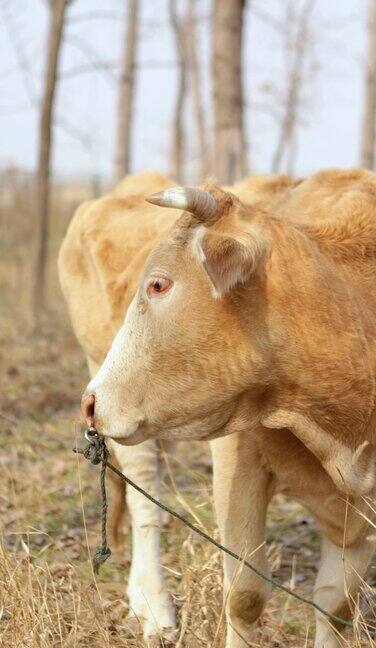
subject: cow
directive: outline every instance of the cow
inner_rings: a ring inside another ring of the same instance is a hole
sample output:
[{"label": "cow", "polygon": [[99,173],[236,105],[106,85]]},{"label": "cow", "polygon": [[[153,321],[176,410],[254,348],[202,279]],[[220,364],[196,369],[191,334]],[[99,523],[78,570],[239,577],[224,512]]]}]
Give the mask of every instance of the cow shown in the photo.
[{"label": "cow", "polygon": [[[121,328],[125,314],[136,292],[141,269],[152,248],[180,215],[180,209],[161,208],[146,202],[145,198],[152,193],[173,187],[174,183],[169,179],[155,172],[145,172],[127,177],[108,195],[96,200],[83,203],[73,217],[60,250],[58,264],[60,283],[69,308],[70,318],[77,338],[86,356],[90,375],[94,377],[102,364],[117,332]],[[167,591],[164,585],[160,554],[160,535],[161,519],[159,510],[132,489],[128,489],[126,495],[132,528],[132,561],[128,585],[129,606],[132,614],[142,622],[144,637],[152,642],[154,635],[163,635],[166,640],[174,638],[175,629],[174,611]],[[112,459],[137,483],[157,497],[159,490],[159,474],[157,445],[154,439],[149,439],[140,446],[126,447],[113,440],[109,443]],[[243,200],[250,203],[261,202],[272,203],[298,183],[285,176],[253,176],[237,183],[231,188]],[[117,545],[119,541],[119,529],[125,502],[125,491],[119,480],[113,480],[112,503],[109,524],[112,542]]]},{"label": "cow", "polygon": [[[269,574],[265,548],[266,512],[273,493],[284,493],[303,504],[318,522],[323,534],[321,562],[314,591],[315,603],[341,619],[350,618],[360,584],[375,547],[371,529],[375,491],[376,297],[376,175],[368,171],[331,169],[319,172],[297,184],[268,205],[262,202],[250,204],[209,181],[198,187],[170,187],[151,196],[148,203],[180,211],[180,216],[154,243],[140,271],[137,290],[105,360],[83,394],[82,409],[86,423],[125,448],[157,440],[210,440],[212,451],[215,508],[222,544],[253,563],[263,574]],[[224,592],[227,621],[227,648],[240,648],[250,644],[255,626],[269,597],[269,584],[229,556],[224,557]],[[316,610],[315,648],[334,648],[341,645],[341,627]]]}]

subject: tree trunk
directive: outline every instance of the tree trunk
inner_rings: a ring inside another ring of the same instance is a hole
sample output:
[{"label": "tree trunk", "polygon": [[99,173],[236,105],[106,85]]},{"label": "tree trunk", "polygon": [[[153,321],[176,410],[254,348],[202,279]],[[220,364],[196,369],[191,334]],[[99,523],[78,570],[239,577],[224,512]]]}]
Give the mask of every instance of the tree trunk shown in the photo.
[{"label": "tree trunk", "polygon": [[364,109],[362,131],[361,158],[361,166],[373,170],[375,167],[375,130],[376,108],[376,0],[369,0],[367,27],[367,50],[364,103]]},{"label": "tree trunk", "polygon": [[50,163],[52,143],[52,123],[56,84],[56,79],[62,40],[65,12],[69,0],[54,0],[51,10],[44,89],[41,106],[39,130],[39,146],[38,165],[36,177],[35,196],[36,213],[35,218],[35,254],[32,278],[31,295],[32,302],[31,311],[33,326],[37,325],[45,300],[45,282],[47,255],[48,225],[50,188]]},{"label": "tree trunk", "polygon": [[170,22],[173,32],[178,60],[178,79],[176,101],[174,111],[172,129],[171,160],[171,176],[181,183],[183,178],[184,136],[184,126],[183,122],[184,112],[184,103],[186,92],[187,81],[186,66],[186,56],[184,30],[179,19],[176,8],[176,0],[169,0],[169,10]]},{"label": "tree trunk", "polygon": [[291,171],[293,168],[293,159],[296,148],[296,131],[301,92],[304,74],[304,64],[307,53],[309,41],[308,35],[309,27],[309,20],[314,4],[314,0],[307,0],[302,9],[301,15],[297,18],[299,21],[299,25],[296,37],[290,36],[289,29],[293,23],[295,18],[293,1],[287,6],[286,23],[287,35],[286,50],[288,55],[292,52],[292,61],[291,66],[287,73],[288,74],[287,87],[287,94],[284,111],[281,122],[279,135],[275,152],[272,161],[272,169],[273,173],[277,173],[281,171],[281,166],[285,151],[290,148],[289,158],[287,165]]},{"label": "tree trunk", "polygon": [[188,0],[187,48],[187,57],[192,93],[193,115],[196,131],[198,155],[199,159],[198,170],[199,180],[202,181],[208,173],[208,152],[203,103],[201,93],[201,83],[200,72],[197,49],[197,37],[195,7],[195,0]]},{"label": "tree trunk", "polygon": [[130,172],[131,142],[133,109],[134,101],[134,86],[136,57],[137,35],[137,28],[139,0],[127,0],[128,6],[127,18],[124,37],[124,45],[119,88],[116,147],[115,164],[115,178],[117,182]]},{"label": "tree trunk", "polygon": [[213,86],[214,130],[214,142],[213,171],[219,183],[224,184],[230,184],[239,179],[247,172],[247,158],[244,127],[243,107],[242,62],[242,47],[244,0],[214,0],[212,60]]}]

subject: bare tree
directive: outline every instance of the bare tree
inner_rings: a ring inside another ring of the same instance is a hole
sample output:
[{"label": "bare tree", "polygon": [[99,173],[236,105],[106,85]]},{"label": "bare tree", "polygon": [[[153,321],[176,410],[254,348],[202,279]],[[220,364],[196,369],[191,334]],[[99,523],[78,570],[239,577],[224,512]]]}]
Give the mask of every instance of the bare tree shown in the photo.
[{"label": "bare tree", "polygon": [[213,86],[214,130],[214,145],[213,170],[220,183],[232,183],[244,175],[247,169],[247,158],[244,125],[243,105],[242,60],[242,43],[245,0],[214,0],[212,60]]},{"label": "bare tree", "polygon": [[119,84],[119,91],[117,121],[116,153],[115,158],[115,173],[116,181],[120,181],[130,170],[132,122],[134,101],[137,31],[139,0],[126,0],[128,9],[124,37],[124,45],[123,54]]},{"label": "bare tree", "polygon": [[286,74],[286,89],[282,104],[283,110],[279,126],[279,133],[275,150],[272,159],[272,170],[275,174],[281,170],[282,160],[287,154],[287,172],[292,173],[296,150],[296,142],[298,121],[301,104],[303,84],[306,78],[306,63],[310,45],[310,17],[316,0],[306,0],[299,14],[294,0],[290,0],[286,5],[285,21],[282,27],[285,40]]},{"label": "bare tree", "polygon": [[183,121],[184,115],[184,102],[186,93],[187,85],[186,45],[182,20],[178,16],[176,0],[169,0],[169,12],[170,22],[174,37],[178,61],[178,79],[176,99],[173,117],[172,132],[171,155],[171,175],[177,180],[182,181],[183,173],[184,143],[184,125]]},{"label": "bare tree", "polygon": [[41,104],[39,130],[39,147],[38,164],[36,176],[35,197],[36,210],[35,221],[35,254],[31,294],[32,301],[31,308],[31,313],[34,325],[37,324],[45,300],[45,282],[47,251],[49,204],[50,190],[50,165],[52,141],[52,124],[56,85],[56,80],[59,61],[66,8],[69,0],[54,0],[50,4],[50,22],[48,39],[46,67],[43,95]]},{"label": "bare tree", "polygon": [[196,27],[197,19],[195,13],[195,0],[188,0],[187,40],[186,46],[187,54],[187,59],[192,97],[193,115],[196,131],[198,155],[199,159],[198,172],[201,181],[205,177],[208,172],[208,152],[203,102],[201,92],[201,77],[198,56],[197,31]]},{"label": "bare tree", "polygon": [[367,28],[367,49],[364,102],[364,108],[362,128],[361,153],[361,166],[373,170],[375,167],[375,139],[376,133],[375,129],[376,111],[376,0],[369,0],[368,5]]}]

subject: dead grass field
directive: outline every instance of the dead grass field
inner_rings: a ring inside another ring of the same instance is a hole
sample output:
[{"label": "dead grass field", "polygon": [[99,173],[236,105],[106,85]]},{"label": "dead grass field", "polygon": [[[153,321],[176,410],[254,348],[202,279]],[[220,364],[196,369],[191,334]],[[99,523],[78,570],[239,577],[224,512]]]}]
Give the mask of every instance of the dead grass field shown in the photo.
[{"label": "dead grass field", "polygon": [[[94,648],[143,647],[137,624],[128,622],[125,583],[130,560],[130,534],[124,535],[124,548],[103,566],[99,577],[94,577],[88,555],[99,539],[98,470],[73,454],[72,448],[81,437],[78,400],[87,377],[84,359],[71,332],[56,279],[56,254],[72,205],[60,206],[55,195],[54,227],[51,233],[49,282],[49,310],[42,332],[31,337],[26,334],[25,314],[28,295],[29,247],[32,225],[29,218],[27,197],[16,194],[14,204],[0,210],[1,241],[0,268],[0,569],[0,646],[7,648],[87,647]],[[163,529],[163,562],[169,587],[174,597],[180,626],[180,637],[176,645],[182,647],[219,647],[224,645],[220,555],[173,519]],[[274,577],[311,598],[319,554],[319,535],[312,520],[301,507],[280,497],[273,500],[268,519],[268,546]],[[180,444],[169,461],[181,497],[179,502],[165,470],[162,498],[182,512],[191,506],[207,530],[215,532],[212,510],[210,460],[206,444]],[[275,591],[260,625],[255,647],[312,647],[313,617],[311,609]],[[342,645],[351,648],[375,645],[369,638],[348,633]],[[374,579],[371,567],[367,580],[372,585]]]}]

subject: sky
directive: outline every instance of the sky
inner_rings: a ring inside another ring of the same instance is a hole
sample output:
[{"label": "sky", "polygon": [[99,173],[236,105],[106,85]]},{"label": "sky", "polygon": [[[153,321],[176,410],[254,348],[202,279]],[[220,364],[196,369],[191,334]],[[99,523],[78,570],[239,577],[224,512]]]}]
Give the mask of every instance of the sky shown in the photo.
[{"label": "sky", "polygon": [[[108,179],[113,174],[114,144],[118,67],[124,29],[126,0],[72,0],[67,14],[56,102],[57,124],[54,129],[53,171],[56,176],[76,177],[95,176]],[[301,111],[293,173],[301,176],[327,166],[356,166],[359,162],[360,136],[364,87],[366,0],[313,0],[309,64],[304,83],[304,105]],[[0,0],[0,169],[13,164],[31,171],[35,168],[38,136],[37,102],[41,94],[48,15],[47,0]],[[151,169],[168,172],[172,117],[176,87],[176,57],[168,19],[168,0],[140,0],[139,42],[132,152],[132,172]],[[286,0],[248,0],[244,25],[243,73],[245,93],[245,124],[249,153],[250,171],[270,173],[272,156],[276,145],[286,72],[282,33],[279,26],[286,8]],[[210,0],[197,0],[200,62],[207,129],[210,134]],[[186,177],[193,177],[197,155],[189,98],[186,107]],[[102,70],[100,63],[111,63],[111,70]],[[180,9],[184,10],[185,0],[176,0]],[[297,6],[304,0],[295,0]]]}]

